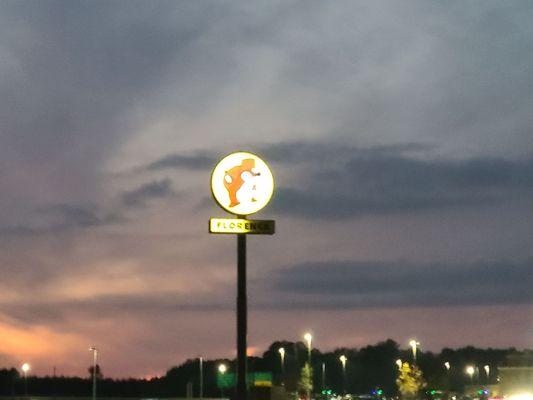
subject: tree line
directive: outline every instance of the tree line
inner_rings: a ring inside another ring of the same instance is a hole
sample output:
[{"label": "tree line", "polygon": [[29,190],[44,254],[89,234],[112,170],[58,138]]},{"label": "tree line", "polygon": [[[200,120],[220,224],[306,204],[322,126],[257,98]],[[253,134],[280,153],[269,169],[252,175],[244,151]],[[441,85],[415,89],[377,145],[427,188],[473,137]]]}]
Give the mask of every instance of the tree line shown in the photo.
[{"label": "tree line", "polygon": [[[313,348],[311,353],[312,381],[314,393],[328,388],[337,393],[369,394],[378,389],[388,396],[397,394],[397,381],[399,373],[397,359],[410,363],[414,361],[411,349],[401,349],[397,342],[390,340],[360,348],[340,348],[327,353]],[[460,392],[473,380],[481,385],[497,383],[497,367],[506,365],[509,356],[520,354],[515,348],[499,349],[483,349],[469,346],[457,349],[444,348],[440,353],[417,351],[416,364],[422,372],[428,388],[442,389]],[[164,376],[151,379],[113,379],[105,377],[105,367],[98,370],[98,395],[105,397],[185,397],[188,385],[193,388],[193,395],[198,397],[200,384],[199,359],[189,359],[180,365],[170,368]],[[91,367],[86,377],[48,376],[28,376],[27,380],[14,368],[0,369],[0,396],[23,395],[27,386],[28,394],[43,396],[89,396],[92,390]],[[308,360],[308,350],[304,342],[275,341],[260,357],[248,357],[248,371],[253,372],[272,372],[273,384],[282,385],[289,391],[297,391],[300,383],[302,369]],[[219,397],[220,393],[217,383],[218,366],[223,362],[228,368],[228,374],[236,370],[235,359],[203,360],[203,385],[205,397]],[[478,369],[474,378],[465,374],[466,365],[476,365]],[[491,373],[488,377],[482,372],[485,365],[489,365]],[[280,355],[279,348],[285,349],[283,366]],[[343,354],[346,358],[344,369],[340,359]],[[449,370],[444,366],[449,363]]]}]

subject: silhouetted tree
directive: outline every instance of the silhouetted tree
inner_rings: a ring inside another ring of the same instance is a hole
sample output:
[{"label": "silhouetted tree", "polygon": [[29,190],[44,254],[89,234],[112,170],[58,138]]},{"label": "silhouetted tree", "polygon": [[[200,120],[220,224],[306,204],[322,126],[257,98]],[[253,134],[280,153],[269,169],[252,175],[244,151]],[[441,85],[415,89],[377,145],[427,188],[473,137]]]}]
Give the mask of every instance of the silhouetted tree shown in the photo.
[{"label": "silhouetted tree", "polygon": [[[96,366],[96,378],[99,380],[103,379],[103,375],[100,367],[97,363]],[[88,369],[89,375],[90,378],[92,379],[95,367],[91,365]]]},{"label": "silhouetted tree", "polygon": [[9,369],[0,369],[0,395],[15,395],[15,385],[16,381],[20,378],[18,371],[14,368]]},{"label": "silhouetted tree", "polygon": [[[325,386],[338,393],[343,393],[343,370],[339,358],[342,354],[347,357],[346,368],[346,389],[349,394],[369,394],[377,387],[381,387],[387,397],[397,393],[396,380],[399,372],[395,362],[399,358],[403,360],[412,360],[411,349],[400,349],[397,343],[391,340],[360,348],[339,348],[331,352],[322,353],[313,348],[310,369],[311,383],[317,392],[322,389],[322,364],[325,364]],[[444,389],[460,392],[470,379],[464,372],[466,365],[476,365],[481,369],[483,365],[490,365],[491,383],[495,383],[498,373],[498,367],[521,357],[524,352],[517,351],[513,348],[505,349],[482,349],[470,346],[457,349],[444,349],[439,353],[435,353],[419,350],[417,354],[417,364],[432,389]],[[199,361],[197,357],[169,369],[165,376],[153,379],[105,379],[98,365],[97,374],[99,381],[98,394],[104,397],[185,397],[188,382],[193,383],[194,394],[198,394],[199,386]],[[281,363],[279,351],[280,346],[285,349],[285,371],[283,381],[288,392],[297,393],[302,370],[308,359],[307,348],[304,342],[275,341],[261,357],[248,357],[249,372],[272,372],[275,384],[281,384]],[[32,395],[78,397],[90,395],[92,383],[92,368],[89,368],[89,376],[84,378],[57,376],[38,377],[33,375],[28,377],[28,384]],[[235,360],[218,360],[204,360],[203,367],[204,375],[204,397],[218,397],[220,393],[216,385],[217,367],[222,362],[228,366],[228,373],[235,373]],[[0,369],[0,396],[20,395],[24,393],[24,383],[16,369]],[[480,383],[486,383],[486,378],[481,372]],[[449,362],[451,366],[450,370],[445,369],[444,362]],[[230,396],[234,393],[228,390],[224,393]]]}]

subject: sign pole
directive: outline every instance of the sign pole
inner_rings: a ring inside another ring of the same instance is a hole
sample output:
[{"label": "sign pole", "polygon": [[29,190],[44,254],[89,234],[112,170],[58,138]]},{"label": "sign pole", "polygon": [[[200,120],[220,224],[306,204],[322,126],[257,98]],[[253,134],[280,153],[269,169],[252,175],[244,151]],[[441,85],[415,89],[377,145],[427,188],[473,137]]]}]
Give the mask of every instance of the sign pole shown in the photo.
[{"label": "sign pole", "polygon": [[271,199],[274,189],[274,178],[268,165],[257,155],[247,152],[236,152],[228,155],[218,162],[211,175],[211,191],[215,200],[223,209],[237,217],[233,219],[219,218],[211,218],[209,222],[209,232],[217,234],[236,234],[237,238],[237,308],[236,312],[237,334],[237,377],[236,400],[247,400],[247,299],[246,276],[246,234],[262,234],[273,235],[275,230],[275,220],[248,220],[247,216],[257,212],[266,206]]},{"label": "sign pole", "polygon": [[246,234],[237,234],[237,268],[238,278],[237,309],[237,398],[239,400],[247,400],[247,341],[247,300],[246,277]]}]

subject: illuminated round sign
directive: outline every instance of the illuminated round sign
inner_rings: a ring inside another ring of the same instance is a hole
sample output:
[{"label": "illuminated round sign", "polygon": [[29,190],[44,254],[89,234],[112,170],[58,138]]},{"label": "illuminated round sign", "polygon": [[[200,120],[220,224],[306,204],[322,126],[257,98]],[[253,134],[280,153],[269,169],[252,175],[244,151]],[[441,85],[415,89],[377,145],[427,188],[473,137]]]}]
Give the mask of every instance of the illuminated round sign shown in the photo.
[{"label": "illuminated round sign", "polygon": [[266,206],[270,200],[272,196],[274,188],[274,181],[272,173],[266,163],[260,158],[254,154],[246,152],[237,152],[229,155],[222,159],[216,166],[213,171],[211,178],[211,187],[213,195],[216,201],[222,208],[231,213],[242,216],[252,214],[260,210]]}]

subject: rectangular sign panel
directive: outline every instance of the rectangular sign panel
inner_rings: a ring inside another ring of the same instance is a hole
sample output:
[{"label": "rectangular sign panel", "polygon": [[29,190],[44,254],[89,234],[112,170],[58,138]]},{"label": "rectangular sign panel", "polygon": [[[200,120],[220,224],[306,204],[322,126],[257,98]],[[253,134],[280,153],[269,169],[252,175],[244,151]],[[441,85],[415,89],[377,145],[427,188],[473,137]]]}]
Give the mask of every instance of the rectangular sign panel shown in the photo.
[{"label": "rectangular sign panel", "polygon": [[[268,372],[257,372],[253,373],[247,373],[247,382],[248,386],[253,386],[272,387],[272,373]],[[226,373],[222,374],[218,373],[217,376],[217,386],[222,389],[233,388],[236,384],[236,375],[233,373]]]},{"label": "rectangular sign panel", "polygon": [[272,235],[275,231],[275,220],[253,220],[229,218],[211,218],[209,225],[209,233],[230,234],[265,234]]}]

